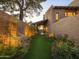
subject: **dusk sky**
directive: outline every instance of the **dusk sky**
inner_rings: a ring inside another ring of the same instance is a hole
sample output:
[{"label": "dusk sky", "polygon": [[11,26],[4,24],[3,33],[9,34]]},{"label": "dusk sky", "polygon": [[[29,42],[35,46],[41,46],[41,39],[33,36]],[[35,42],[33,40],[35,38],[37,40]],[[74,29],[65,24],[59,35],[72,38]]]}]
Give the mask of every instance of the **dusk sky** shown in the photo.
[{"label": "dusk sky", "polygon": [[47,1],[42,3],[43,9],[40,15],[39,16],[35,16],[35,17],[29,19],[27,18],[28,23],[29,21],[36,22],[42,20],[43,20],[43,16],[47,10],[48,10],[51,5],[56,6],[67,6],[74,0],[47,0]]}]

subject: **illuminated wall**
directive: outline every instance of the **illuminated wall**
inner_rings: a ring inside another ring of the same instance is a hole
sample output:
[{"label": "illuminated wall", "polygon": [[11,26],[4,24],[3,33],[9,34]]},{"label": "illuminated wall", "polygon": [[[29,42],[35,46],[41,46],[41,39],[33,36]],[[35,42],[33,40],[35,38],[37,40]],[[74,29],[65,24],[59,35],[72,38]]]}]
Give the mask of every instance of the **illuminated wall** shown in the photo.
[{"label": "illuminated wall", "polygon": [[29,27],[28,23],[25,27],[25,31],[24,29],[25,33],[25,36],[32,37],[30,36],[34,35],[34,33],[31,27],[30,25]]},{"label": "illuminated wall", "polygon": [[[20,24],[20,21],[17,20],[17,22],[15,18],[7,14],[2,11],[0,11],[0,43],[2,40],[2,44],[5,46],[11,46],[16,47],[20,45],[21,43],[20,39],[18,37],[18,24]],[[31,29],[29,25],[27,24],[25,24],[24,28],[23,32],[24,30],[24,34],[25,36],[29,36],[29,37],[33,34],[32,30],[29,29]],[[22,23],[24,24],[23,21]]]},{"label": "illuminated wall", "polygon": [[16,23],[11,23],[13,22],[9,23],[9,31],[11,35],[16,37],[17,35],[17,27]]}]

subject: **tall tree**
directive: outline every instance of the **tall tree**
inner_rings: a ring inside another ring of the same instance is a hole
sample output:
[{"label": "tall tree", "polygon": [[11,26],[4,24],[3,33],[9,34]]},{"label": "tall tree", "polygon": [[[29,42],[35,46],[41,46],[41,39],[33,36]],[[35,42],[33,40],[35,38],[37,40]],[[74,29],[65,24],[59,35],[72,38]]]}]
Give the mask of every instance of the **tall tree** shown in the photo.
[{"label": "tall tree", "polygon": [[24,16],[33,15],[33,13],[38,13],[43,9],[40,3],[44,2],[45,1],[47,0],[0,0],[0,8],[7,11],[11,12],[11,13],[15,11],[19,11],[19,14],[16,15],[19,15],[19,20],[23,21]]}]

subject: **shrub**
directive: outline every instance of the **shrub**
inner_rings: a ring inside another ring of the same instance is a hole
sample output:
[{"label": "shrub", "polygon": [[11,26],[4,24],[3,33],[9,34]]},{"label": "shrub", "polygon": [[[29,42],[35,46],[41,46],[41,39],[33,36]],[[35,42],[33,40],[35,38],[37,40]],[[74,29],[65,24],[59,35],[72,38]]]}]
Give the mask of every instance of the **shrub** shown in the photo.
[{"label": "shrub", "polygon": [[79,48],[77,47],[75,47],[74,42],[73,42],[69,40],[65,37],[63,36],[58,36],[60,37],[55,37],[55,40],[53,44],[52,45],[52,59],[79,59]]}]

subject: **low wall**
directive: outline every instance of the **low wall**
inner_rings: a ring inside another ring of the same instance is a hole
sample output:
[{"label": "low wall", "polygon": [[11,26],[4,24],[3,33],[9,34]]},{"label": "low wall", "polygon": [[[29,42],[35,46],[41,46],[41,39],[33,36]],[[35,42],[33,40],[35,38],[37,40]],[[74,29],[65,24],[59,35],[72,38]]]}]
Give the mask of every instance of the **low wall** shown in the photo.
[{"label": "low wall", "polygon": [[70,39],[71,37],[71,40],[75,41],[77,45],[78,44],[79,46],[79,15],[72,17],[68,17],[63,19],[59,21],[54,24],[52,24],[53,28],[53,31],[52,32],[56,34],[54,35],[64,35],[65,34],[69,36]]}]

